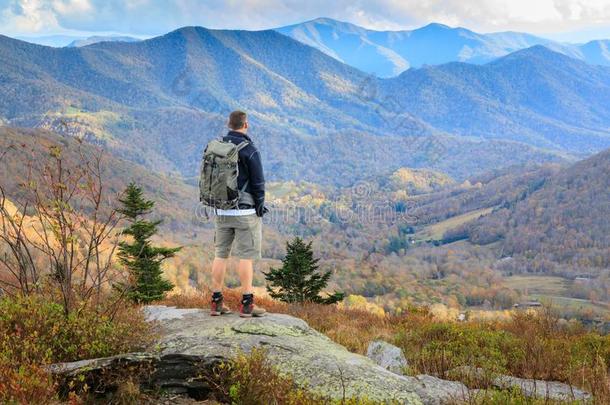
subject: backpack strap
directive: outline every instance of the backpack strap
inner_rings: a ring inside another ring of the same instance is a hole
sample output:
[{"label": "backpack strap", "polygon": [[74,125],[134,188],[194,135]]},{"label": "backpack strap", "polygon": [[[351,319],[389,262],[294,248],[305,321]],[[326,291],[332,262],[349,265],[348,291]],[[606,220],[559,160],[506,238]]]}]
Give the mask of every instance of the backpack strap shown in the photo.
[{"label": "backpack strap", "polygon": [[[246,190],[249,184],[249,179],[247,179],[243,186],[238,190],[239,194],[239,203],[250,205],[254,207],[255,203],[253,196],[249,193]],[[237,153],[246,147],[251,143],[246,140],[237,145],[236,149]]]},{"label": "backpack strap", "polygon": [[249,145],[250,143],[250,142],[246,140],[244,141],[243,141],[236,146],[236,150],[238,154],[242,149],[243,149]]}]

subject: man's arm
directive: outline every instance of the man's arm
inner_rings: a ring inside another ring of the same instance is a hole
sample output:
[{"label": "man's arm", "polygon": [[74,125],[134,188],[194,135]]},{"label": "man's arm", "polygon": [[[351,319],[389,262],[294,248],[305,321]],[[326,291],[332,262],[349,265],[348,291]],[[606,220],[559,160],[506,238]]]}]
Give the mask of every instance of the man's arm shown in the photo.
[{"label": "man's arm", "polygon": [[252,148],[254,149],[247,160],[249,175],[249,186],[251,195],[254,198],[256,211],[258,216],[263,216],[264,212],[265,194],[265,183],[263,169],[260,154],[256,148]]}]

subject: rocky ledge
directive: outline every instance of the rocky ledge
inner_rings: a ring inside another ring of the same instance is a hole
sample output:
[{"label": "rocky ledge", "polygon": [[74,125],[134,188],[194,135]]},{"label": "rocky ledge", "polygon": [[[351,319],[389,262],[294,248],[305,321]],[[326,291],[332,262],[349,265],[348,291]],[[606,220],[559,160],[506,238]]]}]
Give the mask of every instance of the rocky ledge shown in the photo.
[{"label": "rocky ledge", "polygon": [[157,324],[159,339],[153,350],[146,353],[133,353],[107,358],[52,365],[50,369],[53,373],[68,380],[79,374],[90,386],[105,375],[116,375],[119,370],[124,370],[134,366],[151,368],[145,384],[203,399],[208,391],[206,381],[198,377],[221,362],[229,360],[239,353],[249,352],[254,348],[265,348],[270,361],[283,373],[291,375],[298,384],[330,398],[363,397],[379,402],[411,404],[437,404],[467,401],[470,393],[467,387],[461,383],[423,375],[414,377],[400,375],[398,370],[389,371],[367,357],[355,354],[316,331],[301,319],[281,314],[270,314],[261,318],[242,319],[235,314],[212,318],[206,310],[196,309],[180,309],[163,306],[149,306],[144,308],[148,320]]}]

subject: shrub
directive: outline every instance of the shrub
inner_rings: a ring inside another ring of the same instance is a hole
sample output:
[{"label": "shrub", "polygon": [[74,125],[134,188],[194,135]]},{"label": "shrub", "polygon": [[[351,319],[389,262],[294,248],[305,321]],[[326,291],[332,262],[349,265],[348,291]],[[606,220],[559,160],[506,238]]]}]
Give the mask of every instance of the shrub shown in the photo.
[{"label": "shrub", "polygon": [[255,349],[250,355],[242,354],[238,355],[232,362],[224,363],[217,368],[215,377],[217,381],[214,385],[218,388],[219,399],[227,403],[246,404],[314,404],[316,397],[294,386],[294,382],[288,377],[279,375],[267,359],[264,351]]},{"label": "shrub", "polygon": [[508,333],[503,331],[488,330],[476,324],[461,324],[449,322],[431,322],[426,324],[421,324],[416,328],[408,328],[399,332],[396,339],[397,344],[402,348],[412,367],[414,372],[419,373],[436,375],[442,377],[447,377],[449,371],[462,366],[479,367],[491,372],[504,373],[509,369],[509,363],[521,358],[523,354],[519,347],[519,341]]},{"label": "shrub", "polygon": [[211,385],[216,388],[217,399],[225,403],[244,405],[267,405],[271,404],[294,405],[316,405],[320,404],[337,405],[371,405],[375,403],[364,398],[345,398],[338,400],[333,400],[311,392],[304,388],[298,387],[290,376],[281,374],[272,365],[268,360],[265,351],[261,349],[254,349],[251,353],[239,355],[230,362],[224,363],[217,367],[213,376],[207,378]]},{"label": "shrub", "polygon": [[118,312],[113,319],[103,315],[86,306],[72,312],[66,316],[62,305],[36,295],[26,297],[4,298],[0,299],[0,395],[0,402],[13,401],[28,403],[28,398],[48,398],[54,391],[54,384],[44,372],[44,365],[57,362],[65,362],[106,356],[130,351],[147,344],[151,341],[151,334],[141,314],[134,308],[127,307]]},{"label": "shrub", "polygon": [[74,361],[86,358],[102,357],[131,350],[150,341],[147,326],[144,322],[143,317],[135,308],[126,307],[112,319],[86,307],[82,308],[66,317],[61,306],[38,296],[7,298],[0,299],[0,351],[20,364],[28,361],[40,364],[51,362],[59,362]]},{"label": "shrub", "polygon": [[[517,388],[512,388],[505,390],[483,390],[478,392],[469,399],[467,403],[473,405],[505,404],[516,405],[581,405],[583,401],[574,401],[552,400],[548,398],[534,398],[525,396],[521,390]],[[463,404],[463,402],[458,402],[455,404]]]},{"label": "shrub", "polygon": [[28,363],[17,366],[8,358],[1,354],[0,359],[0,403],[14,403],[27,404],[40,402],[43,399],[55,399],[55,385],[52,379],[45,371],[42,367],[34,364]]}]

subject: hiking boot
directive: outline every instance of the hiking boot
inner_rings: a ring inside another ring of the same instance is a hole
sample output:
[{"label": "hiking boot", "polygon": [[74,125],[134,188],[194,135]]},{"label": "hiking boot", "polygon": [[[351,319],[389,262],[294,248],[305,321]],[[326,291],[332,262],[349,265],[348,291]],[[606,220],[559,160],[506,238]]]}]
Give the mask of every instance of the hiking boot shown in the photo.
[{"label": "hiking boot", "polygon": [[213,316],[217,316],[231,314],[232,312],[229,308],[224,305],[224,300],[221,296],[220,298],[213,298],[211,304],[210,315]]},{"label": "hiking boot", "polygon": [[266,314],[266,310],[262,308],[255,306],[253,300],[254,302],[252,295],[251,297],[242,299],[240,310],[240,317],[244,318],[255,317],[261,317]]}]

